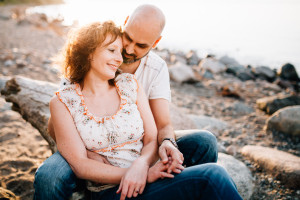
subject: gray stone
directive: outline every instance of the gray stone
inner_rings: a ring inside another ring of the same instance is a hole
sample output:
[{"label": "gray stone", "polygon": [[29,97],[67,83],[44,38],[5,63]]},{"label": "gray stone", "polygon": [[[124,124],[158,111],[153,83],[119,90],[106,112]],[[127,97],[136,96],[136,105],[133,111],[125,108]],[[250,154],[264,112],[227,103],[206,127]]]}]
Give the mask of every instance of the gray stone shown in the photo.
[{"label": "gray stone", "polygon": [[200,59],[197,54],[196,51],[190,50],[192,51],[188,52],[186,56],[188,66],[189,65],[198,65],[200,60]]},{"label": "gray stone", "polygon": [[257,67],[252,69],[255,74],[257,78],[262,78],[260,79],[266,80],[270,82],[273,82],[276,78],[276,74],[273,70],[268,67],[264,66],[259,66],[261,67]]},{"label": "gray stone", "polygon": [[210,58],[206,58],[200,61],[199,66],[198,65],[199,70],[201,70],[205,69],[209,70],[213,73],[217,73],[224,72],[226,70],[226,66],[222,63],[215,59],[216,58],[208,57]]},{"label": "gray stone", "polygon": [[232,74],[236,76],[239,72],[243,72],[247,69],[242,65],[235,65],[231,64],[227,66],[226,71],[228,73]]},{"label": "gray stone", "polygon": [[283,133],[288,135],[300,137],[300,106],[290,106],[279,110],[272,115],[267,121],[266,129],[272,131]]},{"label": "gray stone", "polygon": [[282,183],[291,188],[300,188],[300,157],[278,150],[267,147],[247,145],[247,146],[243,147],[241,151],[242,155],[249,158],[251,160],[256,163],[261,167],[271,174]]},{"label": "gray stone", "polygon": [[248,106],[243,103],[239,102],[236,102],[231,106],[226,107],[226,110],[231,110],[234,116],[235,115],[246,115],[251,113],[255,110],[254,109]]},{"label": "gray stone", "polygon": [[175,63],[179,62],[182,63],[187,64],[187,59],[186,61],[185,54],[182,52],[178,52],[176,53],[171,55],[170,57],[170,61],[171,63]]},{"label": "gray stone", "polygon": [[290,95],[282,95],[278,96],[275,96],[262,98],[257,100],[256,103],[259,109],[263,110],[264,111],[268,114],[272,114],[278,110],[288,106],[299,105],[300,105],[300,96]]},{"label": "gray stone", "polygon": [[4,62],[4,66],[9,67],[9,66],[13,66],[15,63],[11,60],[7,60]]},{"label": "gray stone", "polygon": [[227,153],[226,149],[224,145],[218,142],[218,152],[221,153]]},{"label": "gray stone", "polygon": [[237,73],[237,77],[241,80],[243,81],[254,80],[256,79],[254,75],[253,75],[249,69],[244,70],[246,71],[241,71]]},{"label": "gray stone", "polygon": [[28,62],[22,59],[17,59],[16,62],[17,67],[21,68],[27,66],[28,64]]},{"label": "gray stone", "polygon": [[226,55],[224,56],[223,56],[218,60],[221,62],[226,65],[233,65],[238,66],[241,65],[237,62],[239,61],[237,61],[233,58],[229,57]]},{"label": "gray stone", "polygon": [[218,164],[224,167],[234,181],[237,187],[238,191],[242,197],[242,198],[246,200],[250,199],[253,193],[254,187],[253,178],[250,171],[243,162],[240,161],[234,158],[233,156],[227,155],[223,153],[219,153],[218,158]]},{"label": "gray stone", "polygon": [[213,73],[210,73],[212,72],[206,69],[203,69],[199,72],[198,73],[201,77],[205,79],[212,80],[214,79],[214,77]]},{"label": "gray stone", "polygon": [[296,82],[300,81],[299,77],[295,68],[292,64],[288,63],[284,65],[280,68],[279,73],[280,78],[284,79],[285,80],[294,81],[298,81]]},{"label": "gray stone", "polygon": [[192,68],[183,63],[178,62],[174,65],[169,67],[170,78],[175,81],[181,83],[187,81],[196,79]]},{"label": "gray stone", "polygon": [[217,136],[221,133],[227,128],[228,124],[225,122],[221,120],[215,118],[202,115],[196,115],[190,114],[189,117],[194,123],[195,124],[197,129],[203,129],[207,130],[211,132],[215,135]]}]

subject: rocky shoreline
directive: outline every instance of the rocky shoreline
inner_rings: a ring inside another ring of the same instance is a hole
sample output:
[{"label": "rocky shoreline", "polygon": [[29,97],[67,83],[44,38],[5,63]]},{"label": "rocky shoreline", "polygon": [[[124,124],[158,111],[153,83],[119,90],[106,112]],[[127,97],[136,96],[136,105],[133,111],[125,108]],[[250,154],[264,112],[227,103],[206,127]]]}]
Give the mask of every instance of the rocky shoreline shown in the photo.
[{"label": "rocky shoreline", "polygon": [[[300,133],[299,101],[300,81],[293,65],[287,64],[278,72],[265,66],[255,67],[241,65],[232,58],[225,56],[219,59],[210,54],[205,58],[199,58],[196,52],[171,52],[166,49],[155,49],[157,53],[167,61],[171,77],[172,101],[171,111],[176,110],[178,118],[172,122],[184,121],[183,125],[175,122],[174,127],[178,129],[188,127],[208,129],[217,135],[219,144],[220,160],[228,159],[227,155],[246,166],[251,172],[254,188],[249,199],[300,199],[299,169],[300,149],[299,139]],[[59,83],[59,77],[51,58],[56,55],[66,39],[66,34],[69,28],[62,25],[60,19],[48,19],[47,16],[41,14],[25,15],[26,6],[5,6],[0,8],[0,89],[5,88],[4,83],[12,77],[19,75],[35,80]],[[3,93],[0,97],[0,144],[0,175],[1,179],[0,198],[13,199],[32,199],[34,173],[36,169],[51,153],[46,141],[42,138],[39,132],[27,122],[16,112],[11,110],[12,104],[5,102]],[[20,110],[14,102],[13,106],[14,110]],[[187,125],[188,121],[194,125]]]}]

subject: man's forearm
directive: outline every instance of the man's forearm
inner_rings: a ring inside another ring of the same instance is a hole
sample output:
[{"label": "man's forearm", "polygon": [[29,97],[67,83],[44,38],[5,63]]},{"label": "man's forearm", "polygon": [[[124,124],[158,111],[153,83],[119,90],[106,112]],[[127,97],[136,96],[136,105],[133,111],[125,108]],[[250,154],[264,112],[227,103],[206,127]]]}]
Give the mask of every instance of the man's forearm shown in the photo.
[{"label": "man's forearm", "polygon": [[163,127],[158,130],[158,144],[160,145],[163,141],[164,138],[174,138],[175,140],[175,135],[174,130],[171,124],[167,124],[169,125]]}]

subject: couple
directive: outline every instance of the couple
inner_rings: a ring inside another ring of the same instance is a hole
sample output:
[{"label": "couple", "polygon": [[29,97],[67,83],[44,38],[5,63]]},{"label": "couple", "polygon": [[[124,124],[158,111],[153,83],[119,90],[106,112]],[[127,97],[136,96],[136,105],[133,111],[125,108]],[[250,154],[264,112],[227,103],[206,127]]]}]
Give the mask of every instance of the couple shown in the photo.
[{"label": "couple", "polygon": [[[142,5],[136,9],[126,22],[123,32],[110,21],[102,23],[94,23],[81,28],[69,36],[64,55],[63,72],[68,81],[64,83],[50,102],[51,119],[49,123],[50,133],[57,143],[58,151],[46,160],[38,169],[35,176],[35,199],[69,199],[76,188],[86,179],[91,199],[124,199],[128,198],[147,199],[241,199],[234,183],[227,173],[222,167],[215,164],[217,160],[217,145],[216,138],[210,133],[206,131],[199,131],[181,138],[175,141],[169,115],[170,90],[168,69],[166,63],[150,50],[159,42],[166,19],[160,9],[151,5]],[[118,68],[122,70],[121,75]]]}]

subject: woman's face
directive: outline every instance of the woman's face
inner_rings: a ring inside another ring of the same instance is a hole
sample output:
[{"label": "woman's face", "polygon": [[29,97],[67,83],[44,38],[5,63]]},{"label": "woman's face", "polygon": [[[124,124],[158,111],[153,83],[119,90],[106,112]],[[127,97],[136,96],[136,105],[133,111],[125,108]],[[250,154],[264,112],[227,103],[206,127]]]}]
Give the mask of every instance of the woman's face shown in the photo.
[{"label": "woman's face", "polygon": [[97,76],[104,80],[108,80],[114,78],[116,72],[118,68],[122,63],[123,61],[121,53],[122,53],[122,41],[121,37],[119,37],[112,43],[108,45],[107,45],[111,40],[112,35],[108,35],[102,45],[96,48],[95,52],[91,55],[91,67],[90,72],[94,73]]}]

